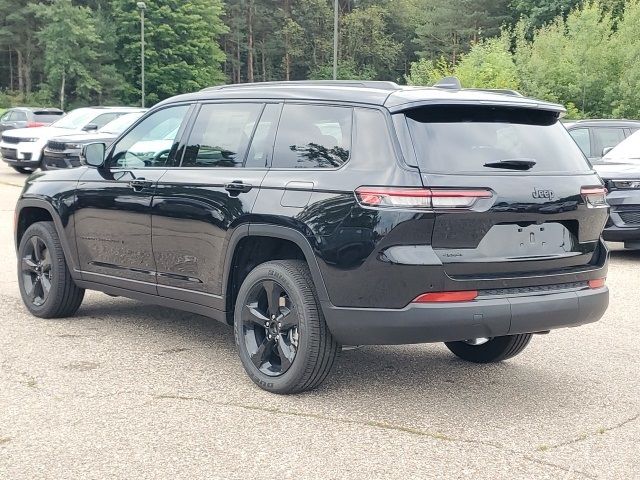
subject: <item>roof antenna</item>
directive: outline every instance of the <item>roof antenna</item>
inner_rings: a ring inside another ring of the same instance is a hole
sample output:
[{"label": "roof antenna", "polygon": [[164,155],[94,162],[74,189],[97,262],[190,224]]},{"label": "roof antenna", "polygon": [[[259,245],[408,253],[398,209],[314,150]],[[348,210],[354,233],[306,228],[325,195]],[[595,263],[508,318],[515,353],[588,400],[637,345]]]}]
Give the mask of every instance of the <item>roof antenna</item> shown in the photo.
[{"label": "roof antenna", "polygon": [[449,76],[443,78],[432,86],[439,88],[445,89],[458,90],[462,89],[461,83],[457,77],[453,76]]}]

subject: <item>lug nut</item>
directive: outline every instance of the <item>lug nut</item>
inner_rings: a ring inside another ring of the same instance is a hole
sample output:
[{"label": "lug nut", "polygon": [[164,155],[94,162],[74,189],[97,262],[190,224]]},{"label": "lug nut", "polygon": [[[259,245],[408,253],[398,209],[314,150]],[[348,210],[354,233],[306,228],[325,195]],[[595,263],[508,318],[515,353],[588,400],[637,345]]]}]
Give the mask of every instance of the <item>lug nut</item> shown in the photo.
[{"label": "lug nut", "polygon": [[268,339],[272,339],[273,337],[270,333],[268,336]]},{"label": "lug nut", "polygon": [[280,321],[278,324],[278,328],[281,328],[282,327],[282,323]]},{"label": "lug nut", "polygon": [[265,321],[265,327],[269,327],[270,323],[268,320],[266,323]]}]

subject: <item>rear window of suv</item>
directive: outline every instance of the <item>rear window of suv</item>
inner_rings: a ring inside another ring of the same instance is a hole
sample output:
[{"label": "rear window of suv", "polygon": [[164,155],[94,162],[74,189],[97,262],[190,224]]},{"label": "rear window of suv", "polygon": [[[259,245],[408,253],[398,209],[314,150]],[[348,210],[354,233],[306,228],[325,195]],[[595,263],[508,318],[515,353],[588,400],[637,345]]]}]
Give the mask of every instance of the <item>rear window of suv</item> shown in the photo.
[{"label": "rear window of suv", "polygon": [[490,174],[523,173],[518,170],[496,167],[499,162],[533,165],[525,172],[530,173],[578,173],[590,171],[590,167],[581,151],[553,112],[521,108],[461,106],[449,105],[414,109],[405,113],[420,167],[427,173],[486,173]]}]

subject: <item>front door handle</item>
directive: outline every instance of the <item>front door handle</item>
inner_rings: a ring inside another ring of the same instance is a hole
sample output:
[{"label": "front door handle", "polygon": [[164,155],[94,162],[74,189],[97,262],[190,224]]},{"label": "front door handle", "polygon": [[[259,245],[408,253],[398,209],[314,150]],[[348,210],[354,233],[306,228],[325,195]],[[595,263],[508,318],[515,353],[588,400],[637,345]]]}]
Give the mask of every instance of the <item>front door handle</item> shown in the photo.
[{"label": "front door handle", "polygon": [[144,178],[137,178],[129,181],[129,186],[133,188],[134,191],[139,191],[145,188],[148,188],[152,186],[153,182]]},{"label": "front door handle", "polygon": [[235,181],[225,184],[225,189],[232,194],[236,194],[249,192],[253,187],[251,184],[246,184],[239,180],[235,180]]}]

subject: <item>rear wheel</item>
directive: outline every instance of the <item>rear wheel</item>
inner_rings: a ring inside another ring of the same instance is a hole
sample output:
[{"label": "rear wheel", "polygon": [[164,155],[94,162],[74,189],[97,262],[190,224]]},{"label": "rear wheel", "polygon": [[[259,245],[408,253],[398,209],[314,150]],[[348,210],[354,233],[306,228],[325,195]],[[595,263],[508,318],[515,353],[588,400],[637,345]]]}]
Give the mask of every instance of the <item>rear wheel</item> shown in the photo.
[{"label": "rear wheel", "polygon": [[29,311],[35,316],[43,318],[57,318],[71,316],[77,311],[82,302],[85,291],[76,285],[71,277],[60,241],[53,223],[49,222],[39,222],[30,226],[23,235],[18,250],[18,271],[20,292],[24,303]]},{"label": "rear wheel", "polygon": [[475,363],[491,363],[506,360],[515,356],[524,350],[532,338],[532,334],[520,334],[514,335],[490,338],[474,339],[465,341],[445,342],[445,344],[450,351],[460,358],[467,361]]},{"label": "rear wheel", "polygon": [[319,307],[309,269],[304,262],[295,260],[281,260],[263,263],[251,271],[241,286],[236,303],[234,319],[235,338],[242,364],[248,374],[257,385],[270,392],[284,394],[297,393],[314,388],[324,381],[333,365],[338,346],[328,329]]},{"label": "rear wheel", "polygon": [[12,168],[17,172],[23,174],[29,174],[33,173],[34,170],[29,168],[23,167],[19,167],[13,166]]}]

